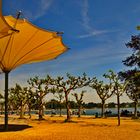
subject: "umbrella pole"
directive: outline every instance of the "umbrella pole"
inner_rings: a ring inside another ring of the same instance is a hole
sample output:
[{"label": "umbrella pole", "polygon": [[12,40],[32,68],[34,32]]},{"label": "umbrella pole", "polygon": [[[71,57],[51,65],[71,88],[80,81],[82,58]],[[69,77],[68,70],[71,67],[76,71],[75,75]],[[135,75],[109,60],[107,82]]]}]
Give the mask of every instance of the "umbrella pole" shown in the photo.
[{"label": "umbrella pole", "polygon": [[5,72],[5,122],[4,129],[7,130],[8,130],[8,76],[9,72]]}]

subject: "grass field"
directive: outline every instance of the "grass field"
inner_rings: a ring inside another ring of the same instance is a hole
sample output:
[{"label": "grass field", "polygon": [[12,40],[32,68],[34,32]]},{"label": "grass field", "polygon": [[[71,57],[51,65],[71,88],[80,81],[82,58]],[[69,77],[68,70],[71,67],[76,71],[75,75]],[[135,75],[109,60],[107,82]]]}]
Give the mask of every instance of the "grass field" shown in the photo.
[{"label": "grass field", "polygon": [[45,116],[45,120],[41,121],[38,121],[35,117],[35,115],[32,120],[26,119],[18,119],[17,116],[9,116],[9,124],[10,124],[9,128],[9,132],[4,132],[2,131],[3,123],[3,118],[1,115],[0,120],[1,127],[0,130],[0,140],[140,140],[140,120],[131,120],[131,118],[121,118],[121,126],[117,126],[117,119],[115,118],[105,118],[105,119],[89,117],[84,117],[80,118],[74,117],[72,118],[72,122],[66,123],[64,122],[65,118],[66,117],[55,117]]}]

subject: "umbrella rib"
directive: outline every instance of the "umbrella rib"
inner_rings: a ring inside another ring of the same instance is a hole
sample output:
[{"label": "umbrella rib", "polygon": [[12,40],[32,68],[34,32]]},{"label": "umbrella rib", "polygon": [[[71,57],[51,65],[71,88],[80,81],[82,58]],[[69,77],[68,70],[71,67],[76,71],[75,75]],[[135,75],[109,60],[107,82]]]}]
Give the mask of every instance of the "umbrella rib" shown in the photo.
[{"label": "umbrella rib", "polygon": [[[41,56],[43,57],[44,56],[48,56],[55,53],[56,52],[62,51],[63,50],[59,50],[55,51],[52,51],[54,52],[44,55]],[[56,47],[60,45],[54,45],[56,46],[52,46],[51,49]],[[27,59],[30,59],[30,54],[28,57],[25,58]],[[25,59],[21,60],[24,61]],[[32,57],[31,61],[33,59]],[[19,62],[20,62],[20,61],[19,60]]]},{"label": "umbrella rib", "polygon": [[[55,57],[53,59],[55,59],[63,53],[65,52],[65,49],[62,50],[56,51],[45,56],[49,56],[53,54],[57,54],[58,52],[63,52]],[[15,67],[14,66],[11,69],[14,69]],[[23,64],[26,64],[27,62],[25,62]],[[33,61],[34,59],[29,61]],[[51,58],[52,59],[52,58]],[[49,60],[49,59],[48,60]],[[40,61],[40,60],[39,60]],[[20,65],[21,65],[21,64]]]},{"label": "umbrella rib", "polygon": [[8,34],[6,35],[5,35],[1,37],[0,38],[1,39],[10,35],[12,34]]},{"label": "umbrella rib", "polygon": [[33,51],[46,43],[47,43],[53,39],[53,37],[48,40],[39,45],[31,50],[25,54],[14,63],[12,67],[14,67],[20,60]]},{"label": "umbrella rib", "polygon": [[[4,65],[0,59],[0,64],[1,64],[3,68],[2,71],[4,69]],[[0,49],[0,52],[2,55],[1,51]]]},{"label": "umbrella rib", "polygon": [[3,68],[0,69],[4,70],[4,66],[1,60],[0,63]]},{"label": "umbrella rib", "polygon": [[18,55],[19,53],[20,52],[24,49],[22,48],[26,48],[24,47],[30,42],[33,37],[37,34],[38,30],[37,29],[25,43],[22,47],[17,53],[16,58],[15,56],[15,60]]},{"label": "umbrella rib", "polygon": [[[59,52],[65,52],[65,49],[57,51],[56,51],[47,55],[47,56],[58,53]],[[62,54],[60,54],[53,59],[55,59],[60,55]]]},{"label": "umbrella rib", "polygon": [[[47,56],[47,57],[53,54],[56,54],[60,52],[64,52],[66,50],[64,49],[62,50],[56,51],[51,53],[45,56]],[[62,54],[60,54],[57,56],[53,58],[55,59],[60,55]]]},{"label": "umbrella rib", "polygon": [[13,34],[11,34],[6,46],[6,47],[3,54],[1,61],[3,61],[3,59],[5,55],[8,48],[8,46],[10,42],[12,35]]},{"label": "umbrella rib", "polygon": [[10,57],[13,44],[14,37],[14,36],[10,38],[12,38],[10,50],[8,60],[8,64],[9,66],[9,61]]},{"label": "umbrella rib", "polygon": [[[4,56],[2,56],[2,59],[0,61],[1,66],[3,67],[2,70],[4,70],[5,67],[4,67],[4,64],[2,62]],[[0,37],[1,40],[3,38],[12,35],[12,33],[3,36],[3,37]],[[0,52],[2,52],[0,51]],[[2,53],[1,53],[2,54]]]}]

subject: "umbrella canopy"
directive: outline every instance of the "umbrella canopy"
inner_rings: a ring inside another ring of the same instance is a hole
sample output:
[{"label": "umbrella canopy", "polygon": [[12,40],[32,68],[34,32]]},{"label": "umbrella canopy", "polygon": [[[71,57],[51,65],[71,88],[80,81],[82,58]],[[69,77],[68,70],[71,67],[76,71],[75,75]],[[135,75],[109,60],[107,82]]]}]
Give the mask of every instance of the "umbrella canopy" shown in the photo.
[{"label": "umbrella canopy", "polygon": [[22,64],[28,63],[39,62],[41,61],[53,59],[67,50],[67,49],[62,42],[62,37],[58,35],[58,33],[57,32],[47,31],[39,28],[35,26],[26,20],[24,19],[17,19],[11,16],[8,16],[4,17],[7,23],[12,27],[13,27],[20,32],[10,31],[9,35],[4,37],[0,39],[0,68],[3,72],[8,71],[10,71],[15,68]]}]

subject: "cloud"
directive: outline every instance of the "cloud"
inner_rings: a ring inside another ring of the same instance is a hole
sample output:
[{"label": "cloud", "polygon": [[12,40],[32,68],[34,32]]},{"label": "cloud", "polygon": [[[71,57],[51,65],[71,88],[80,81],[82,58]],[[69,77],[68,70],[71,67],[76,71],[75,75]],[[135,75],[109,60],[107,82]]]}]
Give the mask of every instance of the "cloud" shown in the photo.
[{"label": "cloud", "polygon": [[79,37],[77,38],[86,38],[94,36],[103,34],[108,33],[115,32],[117,31],[113,31],[103,30],[96,30],[98,31],[94,30],[96,31],[90,31],[89,33],[77,36]]},{"label": "cloud", "polygon": [[82,25],[85,29],[87,33],[82,35],[79,35],[78,38],[86,38],[98,35],[104,34],[108,33],[113,32],[115,31],[105,30],[98,30],[92,27],[90,23],[90,18],[88,14],[89,12],[89,4],[88,0],[84,0],[83,3],[83,5],[81,7],[82,11],[81,9],[82,23]]},{"label": "cloud", "polygon": [[28,10],[26,8],[25,13],[26,17],[32,20],[35,20],[45,15],[46,13],[52,5],[53,1],[54,0],[41,0],[36,3],[34,4],[36,4],[35,8]]},{"label": "cloud", "polygon": [[89,25],[90,19],[88,15],[88,11],[89,7],[88,0],[84,0],[81,13],[83,22],[83,26],[88,30],[91,30],[93,28]]},{"label": "cloud", "polygon": [[[85,71],[91,71],[92,68],[96,69],[98,68],[104,71],[102,66],[113,67],[114,65],[119,65],[123,64],[121,62],[125,57],[129,55],[129,51],[124,47],[124,48],[118,44],[120,43],[115,44],[115,46],[113,46],[113,40],[112,43],[103,43],[101,46],[100,44],[96,45],[96,47],[93,45],[89,47],[89,46],[85,48],[81,48],[80,50],[69,50],[69,51],[65,57],[60,57],[60,58],[53,61],[53,63],[50,63],[46,66],[50,69],[50,73],[56,74],[69,72],[70,73],[81,73]],[[119,68],[116,66],[115,70]]]},{"label": "cloud", "polygon": [[36,18],[38,18],[44,15],[45,13],[46,15],[46,12],[50,7],[52,4],[53,0],[41,0],[39,10],[37,16],[36,14]]},{"label": "cloud", "polygon": [[[100,44],[96,44],[96,47],[95,45],[91,45],[85,48],[80,48],[80,52],[78,49],[77,51],[72,49],[70,50],[69,51],[65,57],[65,59],[61,58],[58,59],[59,61],[64,62],[72,62],[70,61],[74,62],[74,60],[83,60],[96,58],[98,61],[98,58],[104,58],[102,59],[109,57],[107,58],[113,57],[117,58],[122,56],[125,55],[129,55],[129,50],[128,52],[127,48],[120,46],[120,44],[119,43],[113,44],[113,40],[112,42]],[[73,56],[75,57],[72,57]]]}]

